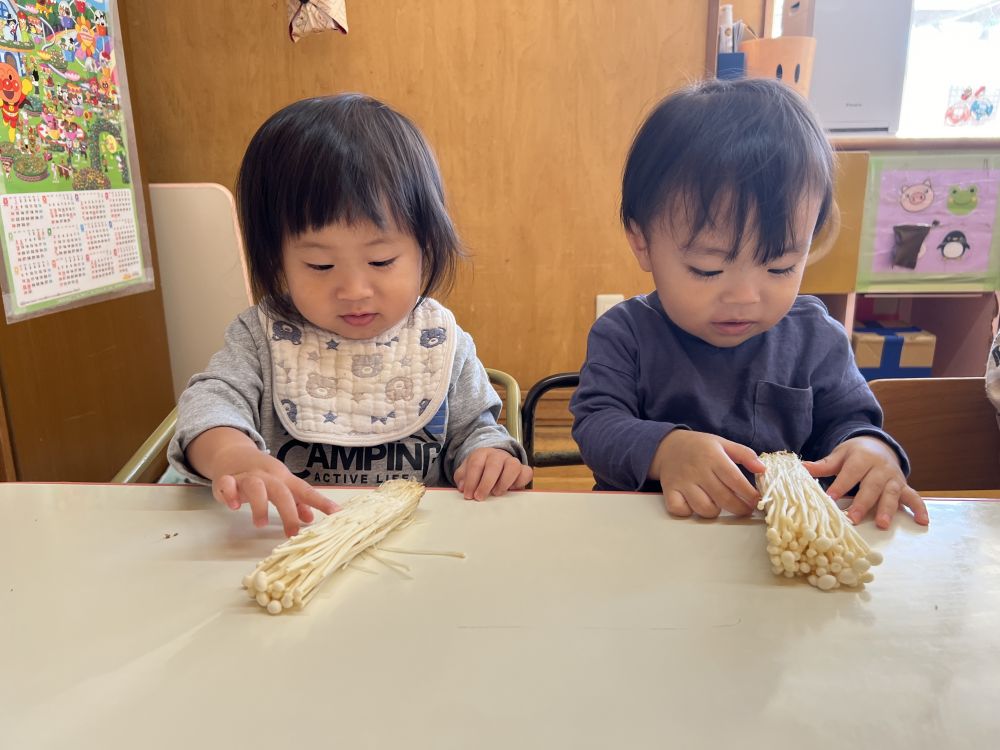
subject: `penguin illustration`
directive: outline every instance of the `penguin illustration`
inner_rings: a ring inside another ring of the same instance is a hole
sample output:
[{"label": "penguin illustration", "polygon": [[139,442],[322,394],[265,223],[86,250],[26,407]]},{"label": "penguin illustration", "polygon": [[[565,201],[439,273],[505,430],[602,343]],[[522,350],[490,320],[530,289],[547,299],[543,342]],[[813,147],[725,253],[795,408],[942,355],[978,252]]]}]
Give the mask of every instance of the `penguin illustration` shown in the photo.
[{"label": "penguin illustration", "polygon": [[960,231],[952,231],[947,233],[942,241],[937,248],[940,252],[943,258],[947,260],[954,260],[962,258],[970,246],[964,233]]}]

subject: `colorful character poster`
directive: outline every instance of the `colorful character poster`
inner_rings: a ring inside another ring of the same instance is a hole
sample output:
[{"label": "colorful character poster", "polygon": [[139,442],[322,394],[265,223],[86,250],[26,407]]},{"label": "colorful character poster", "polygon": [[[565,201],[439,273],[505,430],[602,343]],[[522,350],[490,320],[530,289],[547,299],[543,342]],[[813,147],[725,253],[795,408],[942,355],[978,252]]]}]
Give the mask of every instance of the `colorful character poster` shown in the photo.
[{"label": "colorful character poster", "polygon": [[113,0],[37,0],[33,2],[0,1],[0,204],[4,259],[3,300],[8,322],[153,287],[141,187],[134,151],[124,69]]},{"label": "colorful character poster", "polygon": [[1000,223],[1000,154],[974,154],[956,152],[948,153],[875,156],[871,158],[862,233],[861,260],[857,287],[859,291],[986,291],[1000,289],[1000,236],[996,230]]}]

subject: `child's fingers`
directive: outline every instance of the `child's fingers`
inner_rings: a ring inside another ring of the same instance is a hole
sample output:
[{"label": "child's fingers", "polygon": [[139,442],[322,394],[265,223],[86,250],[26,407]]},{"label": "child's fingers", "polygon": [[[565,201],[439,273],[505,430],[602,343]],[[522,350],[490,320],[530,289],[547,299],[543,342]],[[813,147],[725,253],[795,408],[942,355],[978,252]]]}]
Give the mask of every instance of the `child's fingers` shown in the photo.
[{"label": "child's fingers", "polygon": [[709,495],[702,487],[697,486],[693,486],[685,489],[684,493],[685,499],[695,514],[702,518],[709,519],[714,519],[720,514],[721,508],[714,503]]},{"label": "child's fingers", "polygon": [[515,484],[522,472],[521,471],[522,466],[518,460],[510,456],[509,460],[505,460],[501,473],[492,490],[492,495],[497,496],[502,495]]},{"label": "child's fingers", "polygon": [[726,485],[715,476],[704,484],[704,488],[712,502],[721,509],[738,516],[746,516],[752,511],[753,507],[743,500]]},{"label": "child's fingers", "polygon": [[263,480],[254,476],[244,477],[238,484],[240,493],[251,505],[253,524],[257,527],[267,526],[268,520],[268,506],[267,491]]},{"label": "child's fingers", "polygon": [[478,489],[483,471],[483,466],[476,466],[469,469],[462,483],[461,491],[464,499],[469,500],[475,499],[475,494]]},{"label": "child's fingers", "polygon": [[462,492],[465,499],[472,499],[473,492],[477,487],[486,462],[486,452],[481,450],[474,450],[465,460],[455,473],[454,478],[457,489]]},{"label": "child's fingers", "polygon": [[299,502],[296,502],[296,507],[299,520],[304,524],[312,523],[314,519],[314,514],[312,508]]},{"label": "child's fingers", "polygon": [[298,533],[299,527],[297,504],[291,490],[279,481],[272,481],[268,487],[268,496],[270,501],[274,506],[281,520],[286,536],[291,537]]},{"label": "child's fingers", "polygon": [[238,509],[241,505],[236,479],[231,475],[225,475],[216,479],[212,484],[213,497],[219,502],[234,510]]},{"label": "child's fingers", "polygon": [[912,487],[906,486],[903,490],[900,496],[900,503],[904,506],[910,509],[913,514],[915,522],[924,526],[929,525],[929,514],[926,506],[922,498]]},{"label": "child's fingers", "polygon": [[746,478],[733,463],[723,463],[723,465],[715,468],[713,472],[716,479],[730,491],[746,506],[753,510],[756,506],[760,499],[760,493]]},{"label": "child's fingers", "polygon": [[876,526],[881,529],[887,529],[891,522],[892,517],[899,509],[902,486],[898,480],[890,479],[884,486],[876,507],[875,520]]},{"label": "child's fingers", "polygon": [[870,477],[861,481],[859,489],[852,502],[846,512],[848,519],[855,525],[861,522],[872,508],[876,506],[883,493],[885,484],[874,477]]},{"label": "child's fingers", "polygon": [[801,465],[815,478],[826,477],[835,475],[840,471],[844,463],[843,453],[835,453],[818,461],[803,461]]},{"label": "child's fingers", "polygon": [[316,509],[328,515],[340,510],[340,506],[304,480],[300,480],[297,488],[293,488],[293,494],[297,502]]},{"label": "child's fingers", "polygon": [[473,496],[475,500],[480,501],[488,497],[496,484],[501,475],[504,468],[505,462],[504,458],[495,454],[490,454],[485,463],[478,485],[473,492]]},{"label": "child's fingers", "polygon": [[727,456],[735,463],[743,466],[752,473],[757,474],[764,473],[766,468],[754,450],[744,445],[727,440],[722,441],[723,448]]},{"label": "child's fingers", "polygon": [[533,469],[527,465],[521,465],[519,475],[510,489],[515,490],[520,490],[526,488],[528,484],[532,481],[533,475]]},{"label": "child's fingers", "polygon": [[686,501],[683,495],[678,490],[669,490],[664,493],[664,499],[666,510],[670,515],[678,517],[688,517],[692,515],[693,511]]},{"label": "child's fingers", "polygon": [[839,499],[866,478],[872,467],[863,461],[853,462],[846,460],[836,477],[827,490],[827,494],[835,500]]}]

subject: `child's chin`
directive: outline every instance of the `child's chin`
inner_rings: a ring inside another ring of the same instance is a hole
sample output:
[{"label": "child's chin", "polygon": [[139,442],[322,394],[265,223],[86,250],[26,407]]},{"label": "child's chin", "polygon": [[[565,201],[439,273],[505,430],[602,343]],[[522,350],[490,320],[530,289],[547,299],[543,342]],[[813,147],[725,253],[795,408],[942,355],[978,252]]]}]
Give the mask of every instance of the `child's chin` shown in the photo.
[{"label": "child's chin", "polygon": [[740,345],[759,333],[757,330],[752,328],[746,332],[732,335],[725,334],[721,334],[713,330],[700,337],[708,343],[719,348],[732,348]]}]

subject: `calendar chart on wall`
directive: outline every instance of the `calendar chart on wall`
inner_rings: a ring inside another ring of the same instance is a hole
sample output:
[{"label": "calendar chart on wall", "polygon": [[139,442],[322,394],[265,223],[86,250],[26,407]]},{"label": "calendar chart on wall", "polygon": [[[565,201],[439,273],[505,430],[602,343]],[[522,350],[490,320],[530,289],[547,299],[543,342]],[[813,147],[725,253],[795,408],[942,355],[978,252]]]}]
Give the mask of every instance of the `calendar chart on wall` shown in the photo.
[{"label": "calendar chart on wall", "polygon": [[0,0],[0,215],[4,268],[0,279],[7,322],[149,289],[153,284],[143,202],[114,0],[21,3]]}]

